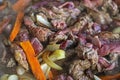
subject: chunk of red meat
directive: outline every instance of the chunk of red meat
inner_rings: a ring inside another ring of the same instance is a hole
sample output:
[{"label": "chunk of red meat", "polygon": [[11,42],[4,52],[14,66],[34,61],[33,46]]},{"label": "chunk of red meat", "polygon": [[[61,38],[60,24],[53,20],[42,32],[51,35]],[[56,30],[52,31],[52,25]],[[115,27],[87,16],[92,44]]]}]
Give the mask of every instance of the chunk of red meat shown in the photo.
[{"label": "chunk of red meat", "polygon": [[54,20],[51,21],[51,22],[54,28],[57,29],[61,29],[62,30],[66,28],[67,26],[66,22],[64,20],[56,19]]},{"label": "chunk of red meat", "polygon": [[27,26],[32,34],[34,34],[32,35],[36,37],[40,40],[38,41],[44,42],[48,40],[48,36],[52,34],[52,31],[46,28],[40,27],[28,26]]},{"label": "chunk of red meat", "polygon": [[29,40],[29,34],[27,30],[25,29],[21,29],[21,30],[18,36],[20,41],[24,41]]},{"label": "chunk of red meat", "polygon": [[37,38],[33,38],[31,41],[31,43],[33,47],[36,54],[40,53],[43,49],[43,46]]},{"label": "chunk of red meat", "polygon": [[73,41],[71,40],[67,40],[63,42],[62,42],[60,46],[60,48],[65,50],[66,48],[70,47],[73,43]]},{"label": "chunk of red meat", "polygon": [[108,55],[110,53],[120,53],[120,47],[119,43],[112,43],[110,44],[103,44],[103,45],[98,51],[99,55],[102,56]]}]

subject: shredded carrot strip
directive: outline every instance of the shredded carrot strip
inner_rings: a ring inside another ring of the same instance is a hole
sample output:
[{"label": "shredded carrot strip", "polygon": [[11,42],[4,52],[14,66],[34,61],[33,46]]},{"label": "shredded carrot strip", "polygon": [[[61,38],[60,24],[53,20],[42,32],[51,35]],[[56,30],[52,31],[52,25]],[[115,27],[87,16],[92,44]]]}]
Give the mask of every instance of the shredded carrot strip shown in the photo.
[{"label": "shredded carrot strip", "polygon": [[53,80],[53,76],[52,71],[49,71],[48,78],[49,76],[49,80]]},{"label": "shredded carrot strip", "polygon": [[43,72],[39,63],[39,62],[35,56],[35,53],[33,48],[30,42],[31,41],[23,41],[25,42],[21,42],[20,44],[23,49],[24,50],[28,61],[30,65],[32,71],[37,80],[46,80],[45,76]]},{"label": "shredded carrot strip", "polygon": [[20,12],[18,11],[23,11],[25,8],[26,7],[28,6],[31,0],[18,0],[12,7],[14,11]]},{"label": "shredded carrot strip", "polygon": [[10,35],[10,41],[12,42],[14,40],[18,33],[20,29],[22,21],[24,14],[24,13],[20,11],[17,16],[15,24],[12,31]]},{"label": "shredded carrot strip", "polygon": [[120,79],[120,73],[113,75],[105,76],[99,77],[103,80],[109,80],[116,79]]},{"label": "shredded carrot strip", "polygon": [[7,7],[7,3],[6,2],[1,6],[0,7],[0,11],[6,8]]}]

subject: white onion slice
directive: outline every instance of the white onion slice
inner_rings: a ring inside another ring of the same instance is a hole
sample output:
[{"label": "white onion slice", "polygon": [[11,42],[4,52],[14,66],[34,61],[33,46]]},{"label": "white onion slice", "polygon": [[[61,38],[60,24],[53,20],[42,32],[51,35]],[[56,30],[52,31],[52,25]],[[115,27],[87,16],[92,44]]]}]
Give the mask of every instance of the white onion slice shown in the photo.
[{"label": "white onion slice", "polygon": [[51,24],[41,16],[40,15],[36,15],[36,17],[37,21],[49,27],[51,27]]},{"label": "white onion slice", "polygon": [[19,80],[18,76],[13,74],[12,76],[11,74],[8,78],[8,80]]},{"label": "white onion slice", "polygon": [[25,73],[25,69],[21,66],[18,66],[16,70],[17,74],[19,75],[23,75]]}]

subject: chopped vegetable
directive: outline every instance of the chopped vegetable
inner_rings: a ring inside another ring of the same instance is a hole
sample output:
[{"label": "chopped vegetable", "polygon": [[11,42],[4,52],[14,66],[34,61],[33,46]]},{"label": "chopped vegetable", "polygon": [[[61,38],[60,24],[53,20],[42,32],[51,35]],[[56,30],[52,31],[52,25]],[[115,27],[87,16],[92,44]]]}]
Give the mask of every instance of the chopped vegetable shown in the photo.
[{"label": "chopped vegetable", "polygon": [[45,63],[43,64],[41,64],[41,68],[46,77],[47,77],[50,70],[50,66],[49,66]]},{"label": "chopped vegetable", "polygon": [[11,74],[8,78],[8,80],[19,80],[18,76],[14,74],[12,76]]},{"label": "chopped vegetable", "polygon": [[59,49],[60,48],[60,44],[54,44],[56,43],[47,45],[46,49],[45,49],[37,55],[37,59],[38,58],[47,50],[48,51],[54,51]]},{"label": "chopped vegetable", "polygon": [[19,75],[23,75],[25,73],[25,69],[21,66],[18,66],[16,70],[17,74]]},{"label": "chopped vegetable", "polygon": [[52,71],[49,71],[49,76],[48,74],[49,80],[53,80],[53,76]]},{"label": "chopped vegetable", "polygon": [[57,50],[51,55],[53,56],[49,57],[50,52],[48,51],[46,51],[43,55],[43,60],[51,67],[58,70],[62,70],[63,69],[52,61],[55,61],[56,60],[65,58],[65,52],[62,50]]},{"label": "chopped vegetable", "polygon": [[31,0],[19,0],[12,6],[13,10],[14,10],[18,12],[21,11],[23,11],[25,8],[26,7],[28,6]]},{"label": "chopped vegetable", "polygon": [[103,80],[109,80],[116,79],[120,79],[120,73],[117,74],[108,76],[105,76],[99,77]]},{"label": "chopped vegetable", "polygon": [[50,51],[54,51],[60,48],[60,44],[49,44],[48,46],[47,44],[46,50]]},{"label": "chopped vegetable", "polygon": [[[53,52],[49,57],[51,61],[55,61],[65,58],[65,52],[62,50],[57,50]],[[49,74],[48,76],[50,70],[50,66],[47,65],[47,63],[45,63],[41,65],[41,67],[43,71],[47,78],[47,75],[49,78]],[[45,51],[44,50],[44,52],[45,52]]]},{"label": "chopped vegetable", "polygon": [[94,79],[97,80],[101,80],[98,76],[94,75]]},{"label": "chopped vegetable", "polygon": [[17,16],[15,24],[12,31],[10,35],[10,41],[12,42],[14,40],[18,33],[20,29],[23,17],[24,17],[24,13],[20,11]]},{"label": "chopped vegetable", "polygon": [[46,80],[45,76],[40,66],[39,62],[35,56],[35,53],[33,48],[30,42],[31,41],[23,41],[25,42],[21,42],[20,44],[24,51],[25,51],[26,55],[27,58],[30,65],[32,71],[37,80]]},{"label": "chopped vegetable", "polygon": [[[51,61],[55,61],[65,58],[65,52],[62,50],[57,50],[53,52],[49,57]],[[47,78],[48,77],[49,77],[50,66],[47,65],[47,63],[45,63],[41,65],[41,67],[43,71]]]},{"label": "chopped vegetable", "polygon": [[49,56],[50,52],[46,51],[43,55],[43,60],[51,67],[58,70],[62,70],[62,68],[58,65],[54,63],[54,62],[50,60]]},{"label": "chopped vegetable", "polygon": [[53,61],[59,60],[65,58],[65,51],[63,50],[55,50],[52,54],[51,56],[50,54],[50,59]]},{"label": "chopped vegetable", "polygon": [[46,50],[43,50],[43,51],[39,53],[36,57],[39,59],[41,56]]},{"label": "chopped vegetable", "polygon": [[37,22],[40,24],[43,24],[48,27],[51,28],[51,24],[47,21],[49,20],[43,19],[45,18],[40,15],[36,15]]}]

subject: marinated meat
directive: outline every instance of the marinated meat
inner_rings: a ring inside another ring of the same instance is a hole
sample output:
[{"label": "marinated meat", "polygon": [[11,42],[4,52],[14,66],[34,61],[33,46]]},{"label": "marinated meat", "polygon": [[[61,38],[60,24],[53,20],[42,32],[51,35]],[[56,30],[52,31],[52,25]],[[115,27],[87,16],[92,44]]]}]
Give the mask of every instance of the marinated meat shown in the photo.
[{"label": "marinated meat", "polygon": [[118,12],[119,11],[118,8],[117,4],[112,0],[108,0],[104,1],[104,3],[102,9],[107,12],[111,14],[109,15],[116,15]]},{"label": "marinated meat", "polygon": [[89,61],[90,60],[84,59],[86,60],[77,60],[72,63],[74,64],[71,64],[69,71],[69,73],[73,76],[75,80],[90,80],[90,78],[86,75],[85,75],[84,71],[90,68],[91,64]]},{"label": "marinated meat", "polygon": [[80,18],[74,25],[75,26],[71,26],[70,29],[71,30],[73,34],[79,34],[77,33],[81,32],[81,30],[87,25],[85,24],[89,24],[87,23],[91,21],[90,20],[89,16],[85,15],[87,16],[81,17]]},{"label": "marinated meat", "polygon": [[48,40],[48,35],[49,37],[52,33],[49,29],[41,27],[37,27],[29,26],[28,27],[32,34],[36,37],[42,42],[44,42]]},{"label": "marinated meat", "polygon": [[60,19],[53,19],[51,22],[53,25],[55,29],[61,29],[62,30],[66,28],[67,26],[65,21]]},{"label": "marinated meat", "polygon": [[31,43],[33,47],[36,54],[36,55],[40,53],[43,49],[43,45],[41,43],[37,38],[33,38],[32,40],[31,38]]},{"label": "marinated meat", "polygon": [[58,76],[53,80],[72,80],[74,79],[70,76],[65,74],[62,74]]},{"label": "marinated meat", "polygon": [[27,29],[22,29],[18,35],[18,37],[20,41],[24,41],[29,40],[29,31],[28,33]]}]

